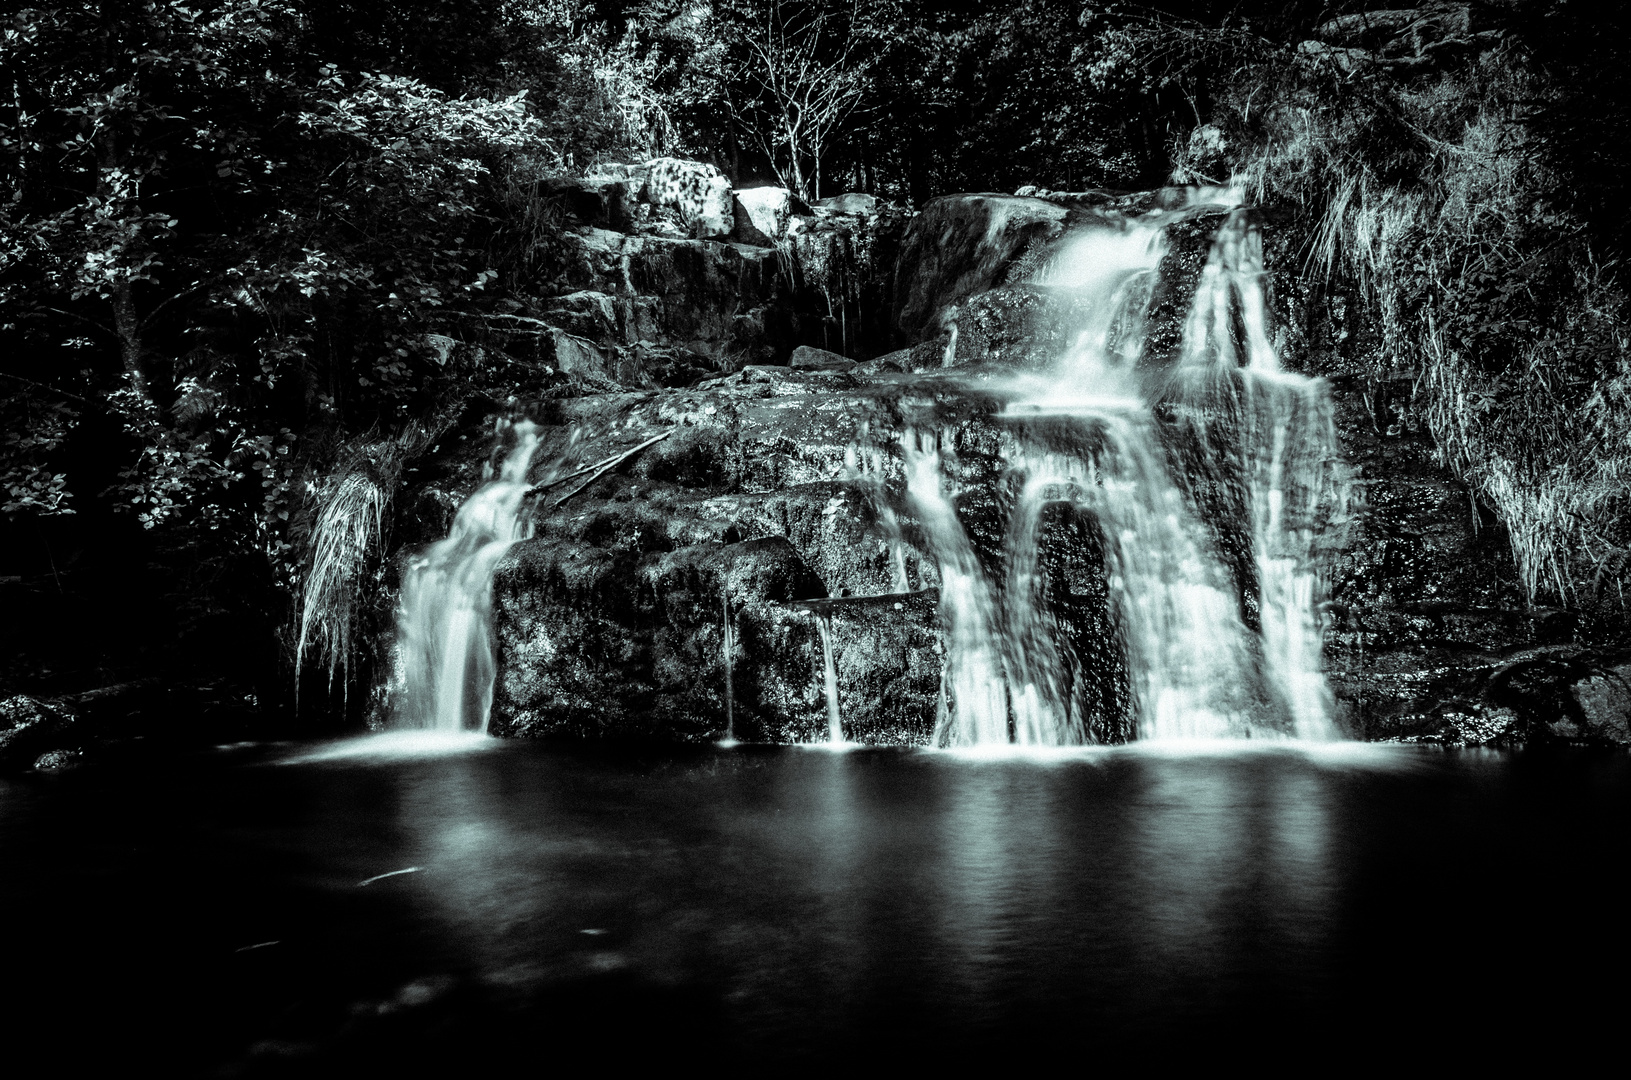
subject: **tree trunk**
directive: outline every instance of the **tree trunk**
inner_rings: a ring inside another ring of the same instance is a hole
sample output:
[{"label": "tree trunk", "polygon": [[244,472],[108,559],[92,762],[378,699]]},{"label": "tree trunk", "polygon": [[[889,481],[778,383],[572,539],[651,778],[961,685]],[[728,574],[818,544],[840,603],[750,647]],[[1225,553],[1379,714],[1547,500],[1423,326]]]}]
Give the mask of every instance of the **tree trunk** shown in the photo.
[{"label": "tree trunk", "polygon": [[150,398],[146,372],[143,366],[144,354],[140,332],[140,323],[133,300],[131,282],[123,281],[117,284],[110,299],[116,334],[118,338],[124,370],[131,376],[132,383],[144,398]]},{"label": "tree trunk", "polygon": [[798,147],[795,140],[789,135],[789,148],[791,171],[795,193],[801,198],[809,199],[810,195],[799,160]]}]

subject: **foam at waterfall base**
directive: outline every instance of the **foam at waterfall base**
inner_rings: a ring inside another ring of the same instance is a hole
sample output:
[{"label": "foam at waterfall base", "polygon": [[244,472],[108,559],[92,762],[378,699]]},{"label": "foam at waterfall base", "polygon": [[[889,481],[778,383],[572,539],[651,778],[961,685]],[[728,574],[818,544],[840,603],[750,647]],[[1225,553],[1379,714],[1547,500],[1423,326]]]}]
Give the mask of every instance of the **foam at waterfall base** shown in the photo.
[{"label": "foam at waterfall base", "polygon": [[1114,745],[1050,746],[1011,744],[983,744],[950,748],[916,748],[920,753],[967,762],[1024,761],[1042,764],[1105,763],[1120,758],[1179,759],[1230,759],[1277,756],[1301,758],[1312,764],[1329,768],[1398,771],[1413,769],[1423,761],[1424,753],[1420,747],[1352,741],[1321,741],[1290,739],[1216,739],[1149,739]]},{"label": "foam at waterfall base", "polygon": [[439,730],[406,730],[386,732],[345,739],[305,750],[280,760],[279,764],[300,764],[349,761],[365,763],[438,758],[462,755],[490,750],[500,745],[500,740],[475,731],[458,732]]}]

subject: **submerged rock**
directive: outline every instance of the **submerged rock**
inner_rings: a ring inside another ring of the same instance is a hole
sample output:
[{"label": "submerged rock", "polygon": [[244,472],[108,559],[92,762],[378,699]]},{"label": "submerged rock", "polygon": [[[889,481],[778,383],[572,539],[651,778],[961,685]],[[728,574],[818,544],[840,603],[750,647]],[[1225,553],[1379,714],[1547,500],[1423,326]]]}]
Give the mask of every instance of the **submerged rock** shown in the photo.
[{"label": "submerged rock", "polygon": [[1631,746],[1631,664],[1620,664],[1593,675],[1575,684],[1570,691],[1581,713],[1583,734],[1608,742]]},{"label": "submerged rock", "polygon": [[81,763],[84,755],[82,750],[75,749],[57,749],[45,753],[35,760],[33,767],[36,771],[57,771],[73,767]]}]

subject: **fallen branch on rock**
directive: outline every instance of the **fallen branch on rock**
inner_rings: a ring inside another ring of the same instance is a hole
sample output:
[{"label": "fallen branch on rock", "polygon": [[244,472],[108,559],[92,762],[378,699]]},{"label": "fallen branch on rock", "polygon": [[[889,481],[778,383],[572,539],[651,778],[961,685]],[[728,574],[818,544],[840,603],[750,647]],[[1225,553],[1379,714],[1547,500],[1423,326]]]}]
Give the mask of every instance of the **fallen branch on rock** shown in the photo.
[{"label": "fallen branch on rock", "polygon": [[533,495],[585,474],[591,473],[585,481],[556,500],[551,507],[557,507],[585,489],[603,474],[644,449],[668,437],[674,429],[669,429],[631,448],[552,480],[534,485],[526,494]]}]

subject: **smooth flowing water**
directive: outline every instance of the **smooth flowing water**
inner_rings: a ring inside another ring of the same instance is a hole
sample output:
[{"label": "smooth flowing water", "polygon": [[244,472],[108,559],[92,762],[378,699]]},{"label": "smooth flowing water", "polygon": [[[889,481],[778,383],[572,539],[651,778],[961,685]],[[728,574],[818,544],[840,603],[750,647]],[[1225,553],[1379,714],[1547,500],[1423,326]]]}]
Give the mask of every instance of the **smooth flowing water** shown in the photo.
[{"label": "smooth flowing water", "polygon": [[[939,746],[1075,745],[1091,737],[1082,719],[1094,703],[1081,700],[1070,673],[1079,666],[1050,614],[1037,570],[1043,515],[1059,504],[1090,514],[1101,533],[1105,579],[1125,661],[1138,738],[1336,738],[1321,655],[1325,563],[1341,541],[1347,491],[1324,384],[1282,370],[1266,329],[1261,239],[1244,211],[1236,209],[1223,221],[1195,292],[1180,354],[1164,373],[1146,366],[1147,308],[1167,250],[1165,216],[1153,215],[1082,230],[1037,277],[1078,315],[1074,345],[1046,370],[987,382],[1005,401],[1003,455],[1017,490],[1002,554],[1006,577],[993,581],[969,541],[947,486],[955,472],[948,433],[907,431],[900,447],[906,500],[939,564],[946,648],[945,707],[934,739]],[[1228,565],[1222,546],[1233,529],[1245,535],[1253,556],[1249,574]],[[1168,413],[1167,431],[1156,420],[1157,404]]]},{"label": "smooth flowing water", "polygon": [[1421,1061],[1424,1043],[1456,1061],[1535,1046],[1555,1056],[1619,1038],[1625,1006],[1622,859],[1631,838],[1631,760],[1621,753],[1459,753],[1333,743],[1148,744],[992,758],[954,752],[737,746],[629,757],[427,731],[347,742],[153,753],[0,782],[0,909],[9,932],[0,1023],[32,1057],[69,1076],[87,1065],[157,1061],[167,1075],[458,1075],[485,1069],[768,1064],[799,1062],[852,1069],[1117,1062],[1153,1069],[1178,1057],[1286,1064]]},{"label": "smooth flowing water", "polygon": [[535,425],[522,420],[507,431],[514,442],[495,477],[488,479],[458,510],[450,534],[411,562],[404,576],[396,642],[395,727],[447,731],[486,731],[496,675],[491,626],[492,583],[495,566],[512,544],[527,537],[527,474],[539,442]]},{"label": "smooth flowing water", "polygon": [[836,666],[833,648],[833,628],[831,614],[819,611],[815,616],[823,657],[823,687],[828,723],[828,741],[833,744],[844,743]]}]

